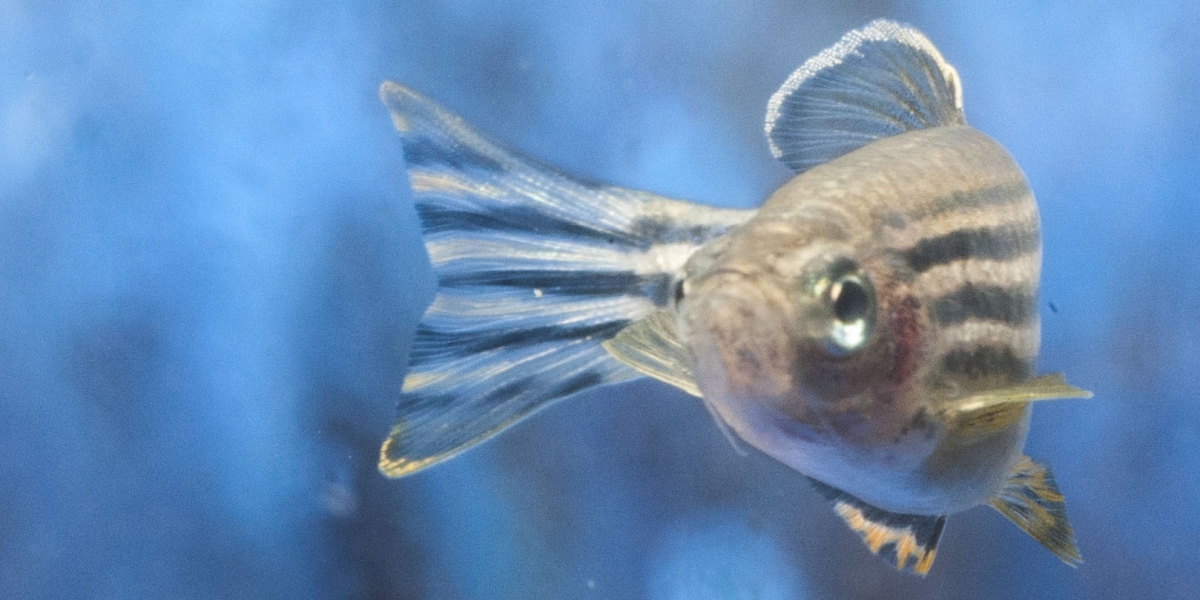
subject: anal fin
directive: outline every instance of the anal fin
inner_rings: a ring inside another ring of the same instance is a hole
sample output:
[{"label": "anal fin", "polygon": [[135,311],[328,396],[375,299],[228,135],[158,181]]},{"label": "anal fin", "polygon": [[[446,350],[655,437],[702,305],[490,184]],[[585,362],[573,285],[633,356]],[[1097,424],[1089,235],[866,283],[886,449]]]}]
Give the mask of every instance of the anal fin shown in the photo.
[{"label": "anal fin", "polygon": [[816,489],[832,503],[834,511],[851,529],[857,533],[870,551],[884,561],[900,571],[925,576],[931,568],[946,520],[946,515],[916,515],[894,513],[880,509],[842,491],[810,478]]},{"label": "anal fin", "polygon": [[1075,543],[1074,533],[1068,521],[1065,510],[1065,502],[1049,469],[1026,456],[1022,456],[1013,468],[1005,485],[998,494],[988,501],[990,505],[1070,566],[1077,567],[1082,561],[1080,553]]}]

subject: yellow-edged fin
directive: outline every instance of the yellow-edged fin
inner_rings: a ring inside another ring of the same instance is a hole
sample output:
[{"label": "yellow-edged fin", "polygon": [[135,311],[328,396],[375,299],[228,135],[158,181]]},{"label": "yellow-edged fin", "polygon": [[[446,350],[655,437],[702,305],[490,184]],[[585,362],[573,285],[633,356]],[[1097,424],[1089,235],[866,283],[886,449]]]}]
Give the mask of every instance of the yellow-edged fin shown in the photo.
[{"label": "yellow-edged fin", "polygon": [[1023,455],[1010,473],[1008,480],[1000,492],[989,501],[989,505],[998,511],[1070,566],[1076,567],[1083,561],[1076,545],[1073,531],[1066,516],[1064,499],[1049,468]]},{"label": "yellow-edged fin", "polygon": [[952,408],[958,412],[968,412],[1006,403],[1023,403],[1035,401],[1058,399],[1091,398],[1092,393],[1066,383],[1062,373],[1053,373],[1032,378],[1025,382],[1011,386],[977,393],[956,400]]},{"label": "yellow-edged fin", "polygon": [[477,433],[471,438],[450,449],[435,453],[419,453],[406,449],[412,444],[408,438],[412,438],[415,432],[407,428],[403,422],[396,423],[381,446],[377,469],[388,478],[397,478],[407,476],[452,457],[498,433],[512,423],[513,418],[491,428]]},{"label": "yellow-edged fin", "polygon": [[702,397],[692,373],[690,354],[678,336],[673,315],[669,310],[658,310],[641,320],[623,329],[613,338],[603,343],[604,348],[618,360],[641,373],[676,387],[694,396]]},{"label": "yellow-edged fin", "polygon": [[977,393],[955,400],[944,412],[946,424],[960,434],[987,435],[1001,430],[1020,419],[1027,404],[1034,401],[1077,398],[1092,398],[1092,393],[1067,384],[1062,373],[1055,373],[1040,376],[1012,386]]},{"label": "yellow-edged fin", "polygon": [[442,459],[441,456],[424,457],[419,459],[413,459],[397,453],[397,440],[401,439],[402,433],[402,425],[396,425],[381,446],[379,461],[377,466],[381,473],[389,477],[396,478],[411,474]]},{"label": "yellow-edged fin", "polygon": [[851,529],[857,533],[871,552],[899,571],[925,576],[929,571],[936,555],[937,545],[944,528],[946,519],[944,515],[932,516],[893,513],[880,509],[842,491],[815,480],[809,479],[818,491],[832,502],[834,511]]}]

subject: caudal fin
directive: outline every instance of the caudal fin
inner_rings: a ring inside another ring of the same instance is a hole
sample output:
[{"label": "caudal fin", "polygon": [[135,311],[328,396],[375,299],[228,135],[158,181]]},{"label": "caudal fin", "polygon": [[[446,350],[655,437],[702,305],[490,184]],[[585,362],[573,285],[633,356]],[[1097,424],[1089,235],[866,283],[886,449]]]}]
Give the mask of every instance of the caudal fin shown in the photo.
[{"label": "caudal fin", "polygon": [[553,401],[597,385],[622,381],[639,375],[607,353],[600,343],[666,303],[675,273],[698,246],[746,220],[751,211],[716,210],[637,191],[582,181],[494,144],[467,126],[461,119],[421,95],[392,82],[384,82],[379,92],[402,139],[414,201],[422,223],[425,244],[440,287],[417,330],[395,426],[381,448],[379,470],[392,478],[409,474],[460,452]]}]

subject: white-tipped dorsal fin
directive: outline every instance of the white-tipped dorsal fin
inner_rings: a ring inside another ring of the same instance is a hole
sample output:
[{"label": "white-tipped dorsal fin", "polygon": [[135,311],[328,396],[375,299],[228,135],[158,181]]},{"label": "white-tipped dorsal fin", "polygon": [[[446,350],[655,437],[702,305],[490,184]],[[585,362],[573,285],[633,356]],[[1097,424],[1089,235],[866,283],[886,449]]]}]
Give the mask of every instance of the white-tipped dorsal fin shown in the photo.
[{"label": "white-tipped dorsal fin", "polygon": [[768,103],[765,128],[772,154],[798,173],[845,154],[878,139],[917,129],[964,124],[959,77],[925,35],[914,29],[888,20],[876,20],[864,27],[847,33],[839,42],[806,62],[790,76]]}]

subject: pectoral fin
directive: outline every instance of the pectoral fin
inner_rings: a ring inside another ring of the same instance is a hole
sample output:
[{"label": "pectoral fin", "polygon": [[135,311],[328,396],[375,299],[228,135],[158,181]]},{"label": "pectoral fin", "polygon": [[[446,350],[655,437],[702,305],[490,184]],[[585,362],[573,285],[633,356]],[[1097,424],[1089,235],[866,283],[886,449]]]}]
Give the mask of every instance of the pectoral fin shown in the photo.
[{"label": "pectoral fin", "polygon": [[694,396],[702,397],[693,375],[690,357],[677,332],[673,314],[666,310],[659,310],[623,329],[613,338],[603,343],[604,348],[618,360],[641,373],[676,387]]},{"label": "pectoral fin", "polygon": [[[690,355],[678,335],[673,314],[666,310],[658,310],[645,318],[623,329],[613,338],[603,343],[604,348],[619,361],[641,373],[676,387],[691,395],[704,399],[692,374]],[[705,400],[704,404],[717,425],[736,452],[743,455],[748,454],[740,445],[736,436],[710,403]]]},{"label": "pectoral fin", "polygon": [[1064,500],[1049,469],[1026,456],[1022,456],[1010,473],[1007,483],[997,495],[988,501],[990,505],[1070,566],[1075,567],[1082,562],[1080,553],[1076,546],[1073,531],[1067,519]]},{"label": "pectoral fin", "polygon": [[1043,400],[1092,397],[1092,393],[1067,384],[1061,372],[1040,376],[1010,387],[981,392],[955,400],[944,412],[944,422],[960,434],[977,435],[987,435],[1003,429],[1020,419],[1028,403]]},{"label": "pectoral fin", "polygon": [[810,479],[818,491],[832,502],[834,510],[853,531],[857,532],[871,552],[898,570],[923,576],[927,574],[933,562],[946,519],[944,515],[935,516],[892,513],[873,506],[838,489]]}]

